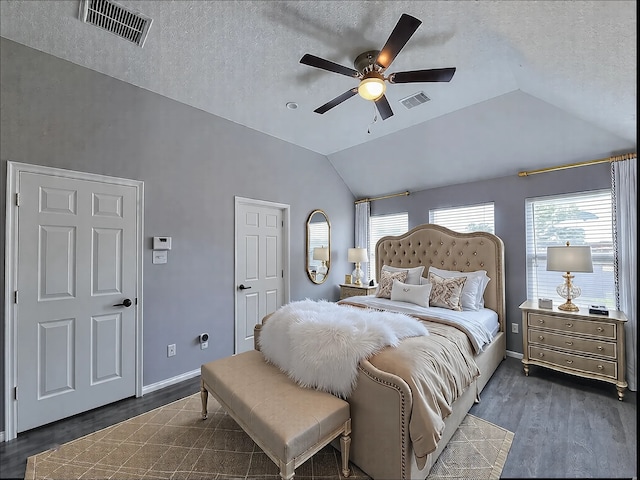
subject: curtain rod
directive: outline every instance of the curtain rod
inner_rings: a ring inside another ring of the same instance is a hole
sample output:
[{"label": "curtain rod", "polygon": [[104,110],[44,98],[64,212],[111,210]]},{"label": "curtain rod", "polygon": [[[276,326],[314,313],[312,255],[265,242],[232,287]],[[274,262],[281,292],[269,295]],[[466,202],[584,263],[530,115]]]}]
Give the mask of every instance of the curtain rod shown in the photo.
[{"label": "curtain rod", "polygon": [[409,190],[401,193],[392,194],[371,198],[366,198],[358,200],[355,201],[355,205],[356,204],[378,200],[394,197],[401,196],[406,196],[410,194]]},{"label": "curtain rod", "polygon": [[559,166],[527,171],[522,171],[518,173],[518,177],[524,177],[535,174],[573,168],[577,167],[610,162],[608,163],[619,161],[629,160],[637,158],[637,153],[628,153],[626,154],[599,159],[574,163]]}]

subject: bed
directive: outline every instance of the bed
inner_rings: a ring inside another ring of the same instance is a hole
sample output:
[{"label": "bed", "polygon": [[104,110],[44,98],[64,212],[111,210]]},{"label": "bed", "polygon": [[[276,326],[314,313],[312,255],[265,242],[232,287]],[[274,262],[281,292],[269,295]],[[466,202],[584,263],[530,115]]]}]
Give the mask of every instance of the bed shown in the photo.
[{"label": "bed", "polygon": [[[482,310],[492,313],[495,319],[495,327],[488,342],[479,349],[474,348],[474,342],[465,337],[464,355],[472,355],[472,362],[476,371],[466,387],[457,392],[445,415],[443,429],[438,432],[438,440],[430,453],[417,455],[417,451],[423,448],[416,436],[416,424],[424,418],[422,406],[426,392],[417,388],[413,379],[389,367],[399,365],[396,355],[407,354],[410,342],[405,340],[395,348],[386,348],[357,363],[357,379],[347,399],[350,405],[352,425],[351,461],[374,479],[425,479],[436,460],[473,404],[479,400],[480,393],[506,354],[504,275],[504,248],[500,237],[484,232],[458,233],[437,225],[426,224],[414,228],[404,235],[383,237],[376,245],[376,272],[379,280],[383,270],[396,269],[405,270],[425,266],[421,277],[429,278],[429,266],[448,272],[464,272],[471,277],[473,272],[484,271],[490,280],[484,289]],[[372,309],[385,310],[384,302],[389,300],[365,297],[353,297],[340,300],[339,305],[364,308],[369,300],[374,302]],[[456,328],[431,321],[426,313],[420,316],[433,334],[442,331],[456,330],[456,336],[460,333]],[[256,329],[257,346],[259,342],[260,325]],[[421,337],[412,337],[411,341],[422,341]]]}]

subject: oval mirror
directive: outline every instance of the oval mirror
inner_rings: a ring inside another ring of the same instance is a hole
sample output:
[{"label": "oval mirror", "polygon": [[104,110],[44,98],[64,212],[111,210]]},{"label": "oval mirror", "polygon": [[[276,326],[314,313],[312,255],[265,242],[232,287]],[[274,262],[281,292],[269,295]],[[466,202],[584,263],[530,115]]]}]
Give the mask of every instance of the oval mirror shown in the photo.
[{"label": "oval mirror", "polygon": [[314,210],[309,216],[307,221],[306,230],[307,239],[306,244],[306,262],[305,262],[307,273],[311,281],[317,284],[321,284],[327,279],[330,267],[331,260],[330,237],[330,222],[325,212],[321,210]]}]

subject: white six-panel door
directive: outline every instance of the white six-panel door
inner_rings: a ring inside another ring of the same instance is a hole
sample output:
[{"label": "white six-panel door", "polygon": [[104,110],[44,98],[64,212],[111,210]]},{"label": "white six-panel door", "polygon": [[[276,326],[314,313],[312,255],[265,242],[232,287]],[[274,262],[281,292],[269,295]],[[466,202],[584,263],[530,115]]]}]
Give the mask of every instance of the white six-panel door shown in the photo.
[{"label": "white six-panel door", "polygon": [[17,230],[17,300],[15,304],[17,412],[16,431],[20,432],[118,400],[136,395],[138,254],[137,212],[138,194],[135,186],[123,185],[20,171],[18,182],[19,199]]},{"label": "white six-panel door", "polygon": [[254,326],[262,320],[267,314],[271,313],[288,301],[288,236],[285,226],[288,222],[288,208],[282,205],[236,198],[236,343],[235,354],[254,349]]}]

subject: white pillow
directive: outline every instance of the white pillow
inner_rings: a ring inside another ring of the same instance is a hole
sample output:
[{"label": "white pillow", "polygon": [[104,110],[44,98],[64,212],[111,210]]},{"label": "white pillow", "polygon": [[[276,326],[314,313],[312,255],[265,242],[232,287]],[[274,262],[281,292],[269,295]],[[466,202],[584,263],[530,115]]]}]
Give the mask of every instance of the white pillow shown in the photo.
[{"label": "white pillow", "polygon": [[430,266],[429,271],[444,278],[465,277],[467,278],[462,290],[461,297],[461,303],[463,310],[471,310],[476,311],[484,307],[484,292],[489,281],[486,270],[480,270],[472,272],[464,272],[443,270]]},{"label": "white pillow", "polygon": [[397,272],[401,271],[405,271],[408,273],[406,281],[407,284],[419,285],[421,284],[420,277],[421,279],[423,274],[425,266],[421,266],[412,268],[401,268],[383,265],[381,271]]},{"label": "white pillow", "polygon": [[390,299],[393,301],[399,301],[412,303],[424,307],[429,307],[429,299],[432,287],[431,284],[418,285],[403,283],[394,279]]}]

